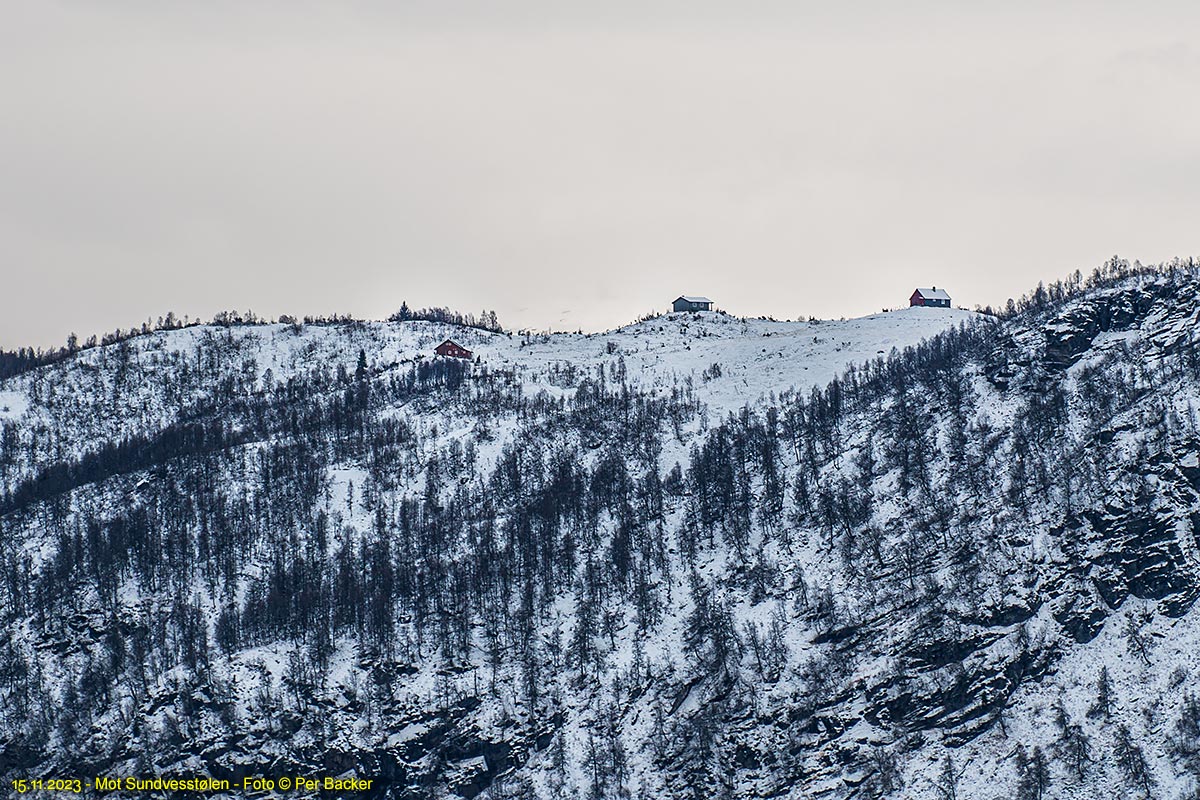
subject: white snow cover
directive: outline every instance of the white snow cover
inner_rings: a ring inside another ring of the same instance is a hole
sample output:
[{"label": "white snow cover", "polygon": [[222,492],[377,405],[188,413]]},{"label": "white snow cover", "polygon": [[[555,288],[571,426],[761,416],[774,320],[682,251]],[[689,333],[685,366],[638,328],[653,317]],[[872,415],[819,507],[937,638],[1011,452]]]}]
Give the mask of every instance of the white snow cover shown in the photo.
[{"label": "white snow cover", "polygon": [[[581,376],[623,367],[631,383],[647,391],[669,391],[676,378],[690,382],[712,417],[719,418],[793,387],[803,390],[825,384],[851,366],[882,357],[979,316],[963,310],[908,308],[849,320],[796,322],[738,318],[715,312],[667,314],[603,333],[579,334],[509,335],[422,321],[328,326],[195,327],[135,339],[138,371],[166,369],[157,359],[165,351],[194,352],[204,337],[228,338],[260,387],[318,367],[352,369],[361,348],[377,376],[433,355],[433,348],[448,337],[475,352],[482,370],[504,375],[527,392],[569,397]],[[1119,696],[1138,696],[1139,686],[1153,686],[1159,695],[1185,689],[1172,683],[1179,671],[1196,674],[1200,618],[1194,613],[1176,621],[1156,620],[1149,635],[1169,639],[1159,662],[1145,668],[1128,657],[1122,638],[1123,617],[1115,614],[1092,645],[1072,650],[1045,682],[1022,686],[1013,699],[1007,734],[995,728],[960,749],[929,743],[932,754],[909,764],[904,786],[891,797],[935,798],[941,754],[950,752],[960,771],[959,798],[1012,798],[1012,751],[1015,742],[1052,748],[1050,704],[1061,695],[1073,717],[1093,728],[1097,759],[1104,762],[1112,730],[1085,720],[1099,665],[1108,665]],[[98,348],[76,358],[86,368],[58,371],[56,390],[92,406],[89,414],[30,400],[46,389],[35,372],[0,383],[0,422],[26,414],[43,422],[51,434],[82,448],[94,436],[110,435],[131,425],[149,430],[170,417],[173,399],[156,394],[158,381],[127,382],[118,395],[100,364],[106,354]],[[342,524],[369,530],[372,517],[355,501],[367,479],[360,465],[344,464],[331,468],[329,504]],[[286,655],[275,646],[242,651],[234,658],[232,678],[278,685]],[[805,536],[793,549],[814,587],[823,582],[842,590],[823,538]],[[678,657],[686,607],[675,606],[644,656],[660,664]],[[1022,410],[977,375],[980,415],[972,424],[1005,424]],[[471,421],[448,419],[401,405],[384,413],[435,428],[440,441],[469,438]],[[589,713],[580,696],[568,696],[572,766],[582,765]],[[739,625],[751,620],[765,630],[774,605],[730,598]],[[647,703],[623,720],[628,742],[649,740],[654,722]],[[349,693],[355,656],[343,642],[329,681]],[[788,628],[787,644],[799,662],[820,647],[812,643],[812,630],[798,625]],[[1118,706],[1113,717],[1138,729],[1161,730],[1167,720],[1148,721],[1135,703]],[[702,557],[696,572],[708,581],[728,570],[733,553],[715,551]],[[481,462],[495,457],[517,428],[503,422],[479,448]],[[1095,357],[1140,337],[1139,331],[1099,335],[1094,344]],[[416,697],[436,691],[437,676],[425,668],[405,687]],[[630,638],[621,636],[609,658],[619,669],[628,669],[634,660]],[[425,723],[412,723],[390,736],[388,746],[397,747],[428,732]],[[647,787],[651,765],[638,753],[630,765],[633,785]],[[773,700],[796,688],[783,682],[762,692],[760,711],[770,713]],[[1163,753],[1152,753],[1157,778],[1163,787],[1183,788],[1165,769]],[[877,733],[863,721],[845,739],[875,746]],[[1101,766],[1113,797],[1124,796],[1125,788],[1112,765]],[[1084,798],[1088,792],[1064,782],[1055,784],[1049,797]],[[686,459],[686,445],[668,442],[662,466]],[[528,764],[537,785],[550,757],[536,753]],[[892,668],[882,659],[859,666],[860,679]],[[572,611],[565,597],[555,620],[569,631]],[[1030,624],[1031,636],[1053,623],[1045,609]],[[478,758],[460,762],[464,773],[487,766]],[[919,289],[926,298],[950,300],[945,290]],[[502,710],[486,706],[480,713],[481,725]],[[831,796],[844,796],[841,780],[829,784]],[[693,697],[680,698],[680,714],[687,712]],[[787,797],[806,797],[795,787],[783,790]],[[1042,536],[1030,548],[1050,551]],[[583,773],[574,773],[577,787],[587,785]],[[1194,419],[1182,399],[1177,410]],[[687,576],[681,571],[674,579],[683,588]],[[560,377],[567,369],[576,371],[575,380]],[[866,444],[850,432],[851,445]],[[120,414],[105,411],[119,402]]]},{"label": "white snow cover", "polygon": [[7,418],[16,418],[21,416],[28,407],[29,403],[24,394],[14,391],[0,391],[0,419]]},{"label": "white snow cover", "polygon": [[[277,384],[316,368],[354,370],[359,351],[364,351],[371,366],[383,372],[435,357],[434,348],[448,338],[473,352],[482,368],[502,374],[529,392],[570,396],[583,373],[624,365],[630,384],[651,391],[668,392],[675,380],[692,381],[696,395],[714,419],[769,399],[771,395],[793,387],[802,391],[826,384],[847,369],[907,347],[979,316],[964,310],[909,308],[857,318],[825,321],[780,321],[738,318],[718,311],[669,313],[603,333],[506,334],[425,321],[356,323],[351,325],[196,326],[139,337],[125,343],[81,351],[68,365],[52,368],[56,392],[74,398],[70,407],[30,402],[30,392],[39,392],[47,370],[35,370],[0,383],[0,420],[27,413],[71,449],[85,449],[89,441],[159,430],[187,399],[161,394],[170,382],[150,378],[153,372],[168,375],[175,368],[167,356],[176,353],[192,356],[203,342],[226,342],[245,369],[253,369],[260,390],[269,379]],[[122,346],[133,347],[137,380],[125,380],[118,391],[106,362]],[[580,374],[566,383],[552,374],[570,369]],[[33,467],[44,454],[30,450],[25,455]]]}]

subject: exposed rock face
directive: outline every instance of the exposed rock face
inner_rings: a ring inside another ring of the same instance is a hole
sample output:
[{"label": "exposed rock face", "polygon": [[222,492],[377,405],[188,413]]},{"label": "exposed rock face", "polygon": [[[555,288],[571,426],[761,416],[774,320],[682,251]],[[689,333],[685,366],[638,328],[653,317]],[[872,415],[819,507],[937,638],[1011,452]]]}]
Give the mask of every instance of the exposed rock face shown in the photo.
[{"label": "exposed rock face", "polygon": [[1114,293],[1082,302],[1048,322],[1043,328],[1045,340],[1044,364],[1051,369],[1066,369],[1089,349],[1096,336],[1102,333],[1128,330],[1141,322],[1147,312],[1160,299],[1152,290],[1134,289]]},{"label": "exposed rock face", "polygon": [[1094,537],[1093,541],[1104,550],[1095,558],[1088,573],[1105,604],[1114,609],[1119,608],[1129,596],[1150,600],[1160,600],[1159,608],[1168,616],[1176,617],[1187,613],[1200,595],[1200,582],[1184,554],[1183,547],[1196,548],[1196,537],[1192,518],[1186,513],[1189,507],[1176,515],[1164,510],[1161,514],[1141,513],[1128,509],[1109,508],[1087,515]]},{"label": "exposed rock face", "polygon": [[[1157,284],[1111,292],[1073,304],[1069,309],[1054,317],[1043,326],[1044,342],[1043,362],[1049,370],[1067,369],[1089,350],[1098,334],[1133,330],[1150,320],[1159,336],[1158,345],[1166,352],[1172,352],[1179,339],[1171,334],[1186,335],[1186,325],[1195,326],[1197,293],[1200,289],[1195,282],[1186,281],[1178,285]],[[1185,327],[1179,330],[1179,323]]]}]

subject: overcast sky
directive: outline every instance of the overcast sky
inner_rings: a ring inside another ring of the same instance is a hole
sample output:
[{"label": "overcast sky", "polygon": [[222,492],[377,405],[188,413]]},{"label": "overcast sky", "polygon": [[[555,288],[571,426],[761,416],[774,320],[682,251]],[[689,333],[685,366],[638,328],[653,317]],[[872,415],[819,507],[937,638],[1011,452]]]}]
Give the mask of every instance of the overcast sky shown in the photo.
[{"label": "overcast sky", "polygon": [[946,3],[671,2],[662,0],[348,3],[0,0],[0,347],[60,344],[72,329],[83,336],[174,312],[207,317],[226,307],[272,315],[337,312],[382,319],[400,304],[496,310],[507,327],[599,330],[665,307],[678,294],[704,294],[738,315],[852,317],[903,304],[915,285],[945,286],[957,305],[995,304],[1079,268],[1087,271],[1115,253],[1149,262],[1200,254],[1200,4],[1194,3]]}]

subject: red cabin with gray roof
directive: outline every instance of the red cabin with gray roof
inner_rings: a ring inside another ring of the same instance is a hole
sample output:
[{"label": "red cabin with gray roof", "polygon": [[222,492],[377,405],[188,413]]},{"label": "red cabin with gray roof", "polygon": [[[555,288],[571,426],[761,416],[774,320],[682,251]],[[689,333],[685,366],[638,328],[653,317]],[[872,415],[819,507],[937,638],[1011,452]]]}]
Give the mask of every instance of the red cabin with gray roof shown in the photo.
[{"label": "red cabin with gray roof", "polygon": [[472,352],[453,341],[448,339],[435,348],[435,353],[441,356],[455,358],[472,359]]},{"label": "red cabin with gray roof", "polygon": [[917,306],[943,307],[948,308],[951,306],[951,298],[945,290],[934,287],[930,288],[917,288],[910,298],[910,307]]}]

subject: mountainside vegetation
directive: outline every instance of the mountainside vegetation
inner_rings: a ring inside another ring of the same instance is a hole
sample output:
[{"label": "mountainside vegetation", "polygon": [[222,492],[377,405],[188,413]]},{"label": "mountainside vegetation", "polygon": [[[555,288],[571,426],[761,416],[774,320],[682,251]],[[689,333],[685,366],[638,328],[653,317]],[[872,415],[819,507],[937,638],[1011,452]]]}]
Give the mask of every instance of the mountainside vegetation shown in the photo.
[{"label": "mountainside vegetation", "polygon": [[[597,798],[1047,798],[1200,796],[1200,548],[1200,267],[1188,260],[1147,268],[1114,259],[1087,278],[1076,276],[848,368],[822,387],[794,380],[755,397],[741,371],[778,336],[716,314],[679,314],[571,343],[587,358],[538,357],[548,342],[504,334],[492,313],[477,321],[435,308],[382,323],[174,326],[9,369],[0,394],[0,778],[109,773],[231,776],[304,771],[377,777],[376,797]],[[706,335],[743,336],[747,358],[694,370],[640,367],[669,340],[689,349]],[[428,345],[454,335],[481,354],[476,361],[428,358]],[[920,312],[916,309],[879,317],[880,330]],[[823,352],[849,344],[812,335]]]}]

